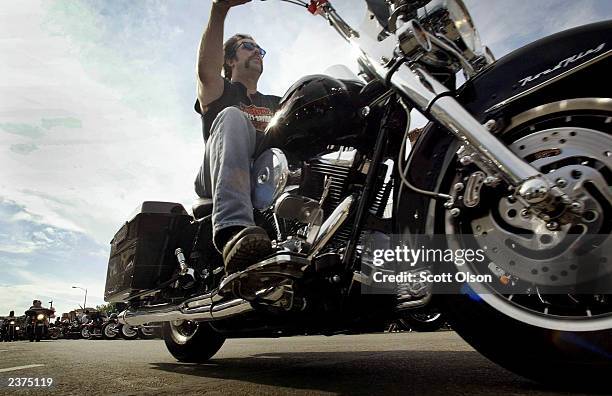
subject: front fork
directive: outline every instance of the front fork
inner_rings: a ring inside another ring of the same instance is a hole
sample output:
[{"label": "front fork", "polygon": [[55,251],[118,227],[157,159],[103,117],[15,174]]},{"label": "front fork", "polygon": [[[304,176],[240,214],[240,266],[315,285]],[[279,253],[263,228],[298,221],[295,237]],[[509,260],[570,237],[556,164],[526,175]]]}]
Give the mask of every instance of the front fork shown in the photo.
[{"label": "front fork", "polygon": [[[562,191],[536,169],[519,157],[491,133],[487,127],[481,124],[454,98],[449,96],[450,91],[420,67],[411,67],[403,63],[390,78],[391,85],[398,89],[421,110],[439,123],[458,138],[462,144],[461,148],[458,153],[460,162],[464,165],[473,163],[486,173],[486,184],[494,185],[502,180],[508,184],[514,192],[516,198],[526,206],[535,209],[539,207],[544,210],[554,197],[563,197]],[[556,200],[563,203],[567,200]]]}]

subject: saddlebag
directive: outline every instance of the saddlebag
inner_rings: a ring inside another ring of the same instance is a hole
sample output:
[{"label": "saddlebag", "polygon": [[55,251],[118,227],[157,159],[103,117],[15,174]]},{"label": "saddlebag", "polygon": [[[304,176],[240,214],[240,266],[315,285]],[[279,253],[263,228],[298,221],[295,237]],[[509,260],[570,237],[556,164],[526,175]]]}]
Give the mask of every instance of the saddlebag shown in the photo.
[{"label": "saddlebag", "polygon": [[195,232],[192,223],[192,218],[185,210],[181,204],[165,202],[151,202],[145,202],[137,208],[130,221],[126,222],[116,234],[111,242],[111,250],[108,264],[105,291],[105,300],[109,302],[118,302],[127,301],[130,297],[144,290],[155,289],[161,284],[171,279],[178,267],[178,263],[174,252],[176,248],[182,248],[186,257],[189,257]]}]

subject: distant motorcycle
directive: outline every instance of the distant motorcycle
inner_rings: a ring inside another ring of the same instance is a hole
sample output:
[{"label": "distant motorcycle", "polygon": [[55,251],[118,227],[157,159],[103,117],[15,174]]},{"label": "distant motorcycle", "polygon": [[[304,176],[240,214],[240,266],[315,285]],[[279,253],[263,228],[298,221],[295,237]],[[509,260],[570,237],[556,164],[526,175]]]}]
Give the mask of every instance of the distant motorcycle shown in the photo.
[{"label": "distant motorcycle", "polygon": [[59,324],[50,324],[49,326],[49,330],[48,334],[50,339],[52,340],[56,340],[60,338],[62,334],[61,329],[61,325]]},{"label": "distant motorcycle", "polygon": [[117,314],[115,313],[109,316],[107,320],[102,324],[101,331],[102,337],[106,339],[114,339],[118,337],[119,333],[119,326],[122,326],[118,322]]},{"label": "distant motorcycle", "polygon": [[45,338],[48,334],[48,320],[49,316],[52,311],[42,308],[37,308],[35,309],[30,309],[25,312],[26,318],[26,334],[30,342],[34,341],[39,342],[43,338]]},{"label": "distant motorcycle", "polygon": [[89,318],[89,322],[85,323],[81,326],[81,336],[86,339],[93,337],[100,338],[104,337],[103,332],[103,327],[107,320],[106,316],[98,312],[93,312]]},{"label": "distant motorcycle", "polygon": [[8,318],[4,320],[2,332],[2,340],[6,342],[17,341],[17,336],[18,326],[17,326],[15,318]]},{"label": "distant motorcycle", "polygon": [[71,321],[65,320],[60,323],[59,327],[60,333],[60,338],[81,338],[81,324],[75,320]]}]

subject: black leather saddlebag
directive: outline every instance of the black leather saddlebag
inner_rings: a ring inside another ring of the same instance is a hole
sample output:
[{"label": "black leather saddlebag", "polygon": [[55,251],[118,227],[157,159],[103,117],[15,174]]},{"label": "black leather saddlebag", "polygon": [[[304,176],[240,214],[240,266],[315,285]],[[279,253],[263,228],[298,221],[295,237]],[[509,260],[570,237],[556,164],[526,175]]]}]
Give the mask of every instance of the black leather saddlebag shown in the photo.
[{"label": "black leather saddlebag", "polygon": [[174,251],[179,247],[183,249],[185,257],[189,257],[195,231],[191,223],[192,218],[185,210],[181,204],[166,202],[149,202],[144,203],[137,208],[130,221],[126,222],[116,234],[111,242],[111,251],[108,265],[105,292],[105,300],[109,302],[118,302],[127,301],[130,297],[142,291],[156,288],[161,284],[171,279],[178,267],[178,263]]}]

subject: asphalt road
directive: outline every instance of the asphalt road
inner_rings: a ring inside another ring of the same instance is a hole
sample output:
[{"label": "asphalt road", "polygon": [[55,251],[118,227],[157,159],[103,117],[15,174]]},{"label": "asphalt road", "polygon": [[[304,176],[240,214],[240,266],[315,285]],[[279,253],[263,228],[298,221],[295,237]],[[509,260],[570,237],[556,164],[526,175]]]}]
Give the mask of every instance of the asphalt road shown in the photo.
[{"label": "asphalt road", "polygon": [[[228,340],[221,350],[207,365],[180,364],[169,354],[162,340],[60,340],[56,341],[0,343],[0,394],[26,393],[39,394],[44,393],[86,395],[108,394],[149,395],[154,393],[179,395],[202,394],[254,395],[261,394],[361,394],[444,395],[455,394],[478,395],[547,395],[570,394],[558,389],[550,389],[517,376],[495,365],[480,355],[450,330],[433,333],[391,333],[350,336],[342,335],[330,337],[317,336],[274,339],[250,339]],[[6,387],[8,377],[53,378],[54,383],[51,389],[19,390]]]}]

